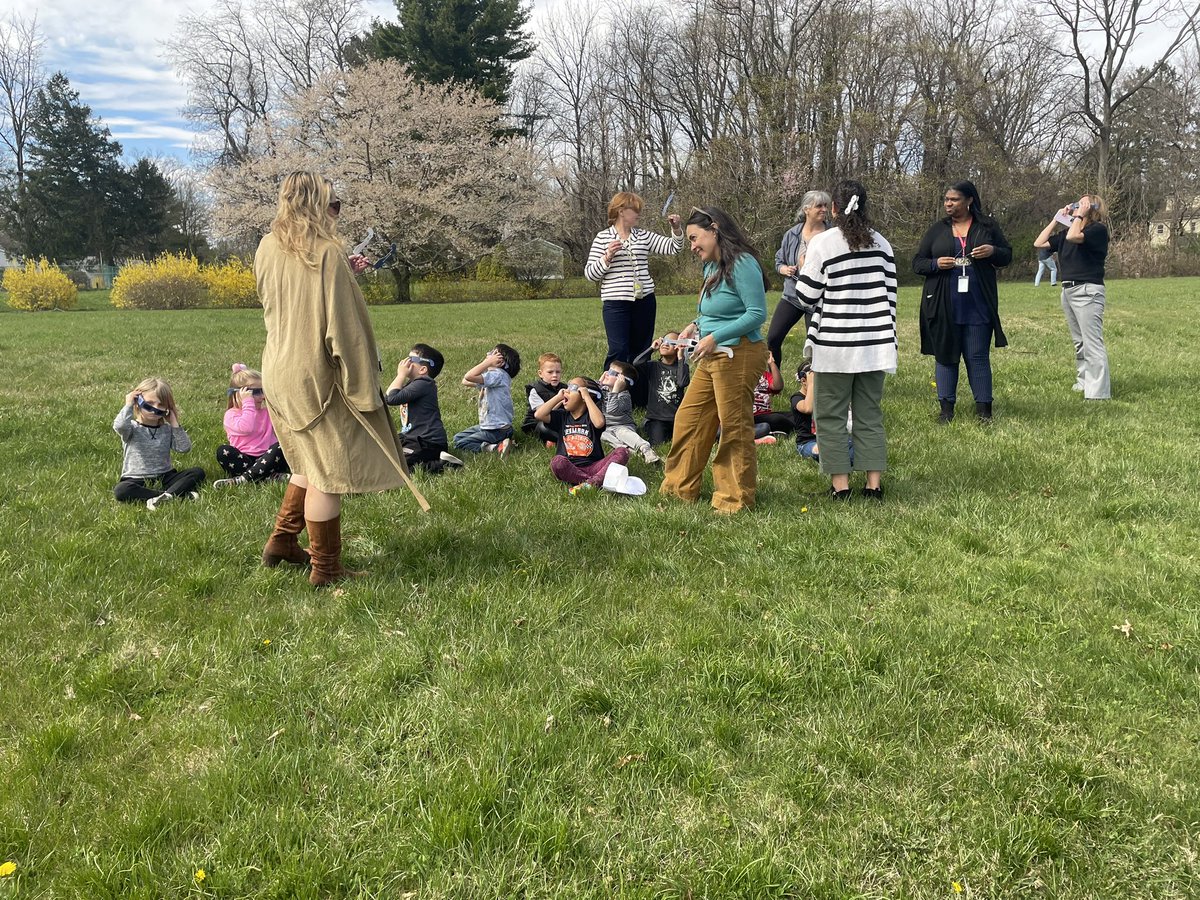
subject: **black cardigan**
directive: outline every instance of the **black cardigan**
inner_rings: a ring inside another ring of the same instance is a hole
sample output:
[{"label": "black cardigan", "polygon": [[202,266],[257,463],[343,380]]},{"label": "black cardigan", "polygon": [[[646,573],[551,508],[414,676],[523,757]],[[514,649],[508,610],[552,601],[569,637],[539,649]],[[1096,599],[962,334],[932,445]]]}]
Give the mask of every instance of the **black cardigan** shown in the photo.
[{"label": "black cardigan", "polygon": [[[925,277],[919,316],[922,355],[932,355],[943,365],[957,366],[961,350],[952,304],[952,293],[958,269],[940,270],[935,266],[937,258],[943,256],[958,257],[962,250],[952,231],[951,219],[946,217],[932,224],[922,239],[912,263],[914,273]],[[1002,328],[998,311],[997,269],[1006,267],[1012,260],[1012,248],[997,222],[989,216],[975,216],[967,235],[967,252],[981,244],[991,244],[995,250],[990,258],[973,260],[981,293],[990,317],[997,349],[1006,346],[1007,340]]]}]

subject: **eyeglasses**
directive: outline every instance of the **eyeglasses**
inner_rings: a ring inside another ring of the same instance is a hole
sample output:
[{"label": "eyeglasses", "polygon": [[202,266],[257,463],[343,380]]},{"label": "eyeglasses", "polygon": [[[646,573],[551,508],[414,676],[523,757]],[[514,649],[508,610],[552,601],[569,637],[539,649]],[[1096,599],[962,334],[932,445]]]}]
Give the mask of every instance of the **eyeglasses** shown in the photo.
[{"label": "eyeglasses", "polygon": [[436,365],[433,360],[414,354],[410,354],[408,360],[411,364],[418,365],[424,365],[432,368]]},{"label": "eyeglasses", "polygon": [[339,199],[333,199],[329,204],[329,208],[336,214],[340,214],[342,206],[342,201]]},{"label": "eyeglasses", "polygon": [[690,208],[693,212],[698,213],[702,215],[711,220],[712,216],[705,210],[698,207],[694,206]]},{"label": "eyeglasses", "polygon": [[[258,397],[263,396],[264,392],[263,388],[249,388],[248,390],[253,396]],[[242,388],[230,387],[227,391],[227,395],[232,396],[241,392]]]},{"label": "eyeglasses", "polygon": [[140,394],[136,399],[136,403],[139,408],[148,414],[160,417],[167,417],[169,414],[169,410],[159,408],[146,401]]},{"label": "eyeglasses", "polygon": [[623,377],[631,387],[635,382],[635,379],[630,377],[625,373],[615,369],[608,369],[605,374],[612,377],[617,378]]}]

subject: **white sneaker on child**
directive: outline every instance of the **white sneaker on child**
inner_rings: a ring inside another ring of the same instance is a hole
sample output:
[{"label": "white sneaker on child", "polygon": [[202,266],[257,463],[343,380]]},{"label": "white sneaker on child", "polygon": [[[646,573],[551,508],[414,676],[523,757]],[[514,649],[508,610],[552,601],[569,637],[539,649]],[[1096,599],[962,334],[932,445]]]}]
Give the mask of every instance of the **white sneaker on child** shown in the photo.
[{"label": "white sneaker on child", "polygon": [[220,479],[213,481],[212,486],[215,489],[221,489],[245,483],[245,478],[242,476],[237,476],[232,478]]},{"label": "white sneaker on child", "polygon": [[462,460],[445,451],[439,452],[439,459],[448,466],[455,468],[460,468],[464,466],[464,464]]},{"label": "white sneaker on child", "polygon": [[510,451],[513,443],[511,438],[506,438],[496,445],[496,451],[502,459],[506,458]]},{"label": "white sneaker on child", "polygon": [[165,492],[155,497],[146,500],[146,507],[150,510],[156,510],[161,505],[177,499],[173,494]]},{"label": "white sneaker on child", "polygon": [[648,447],[642,452],[642,456],[645,462],[649,464],[661,464],[662,460],[652,448]]}]

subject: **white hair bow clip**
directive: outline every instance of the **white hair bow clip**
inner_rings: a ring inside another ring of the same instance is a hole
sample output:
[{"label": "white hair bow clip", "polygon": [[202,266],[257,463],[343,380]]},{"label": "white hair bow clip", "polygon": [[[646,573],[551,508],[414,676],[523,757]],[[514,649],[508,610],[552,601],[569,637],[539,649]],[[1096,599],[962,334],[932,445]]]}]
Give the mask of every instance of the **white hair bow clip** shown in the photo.
[{"label": "white hair bow clip", "polygon": [[847,203],[845,210],[847,214],[856,211],[859,205],[859,196],[855,193]]}]

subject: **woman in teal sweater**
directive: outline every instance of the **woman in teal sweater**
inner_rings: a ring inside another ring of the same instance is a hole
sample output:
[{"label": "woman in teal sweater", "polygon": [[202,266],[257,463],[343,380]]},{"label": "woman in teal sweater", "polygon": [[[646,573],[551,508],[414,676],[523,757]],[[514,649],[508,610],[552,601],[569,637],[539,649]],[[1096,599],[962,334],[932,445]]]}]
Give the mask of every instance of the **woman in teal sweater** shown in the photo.
[{"label": "woman in teal sweater", "polygon": [[767,317],[765,289],[767,283],[755,251],[737,225],[723,210],[712,207],[694,210],[685,227],[691,252],[703,262],[705,281],[700,294],[697,319],[680,332],[681,339],[700,338],[691,359],[699,362],[676,416],[671,451],[665,463],[661,492],[693,503],[699,497],[704,469],[719,431],[721,440],[712,464],[714,487],[712,506],[720,512],[733,512],[754,506],[757,474],[753,413],[753,388],[767,366],[768,348],[759,330]]}]

